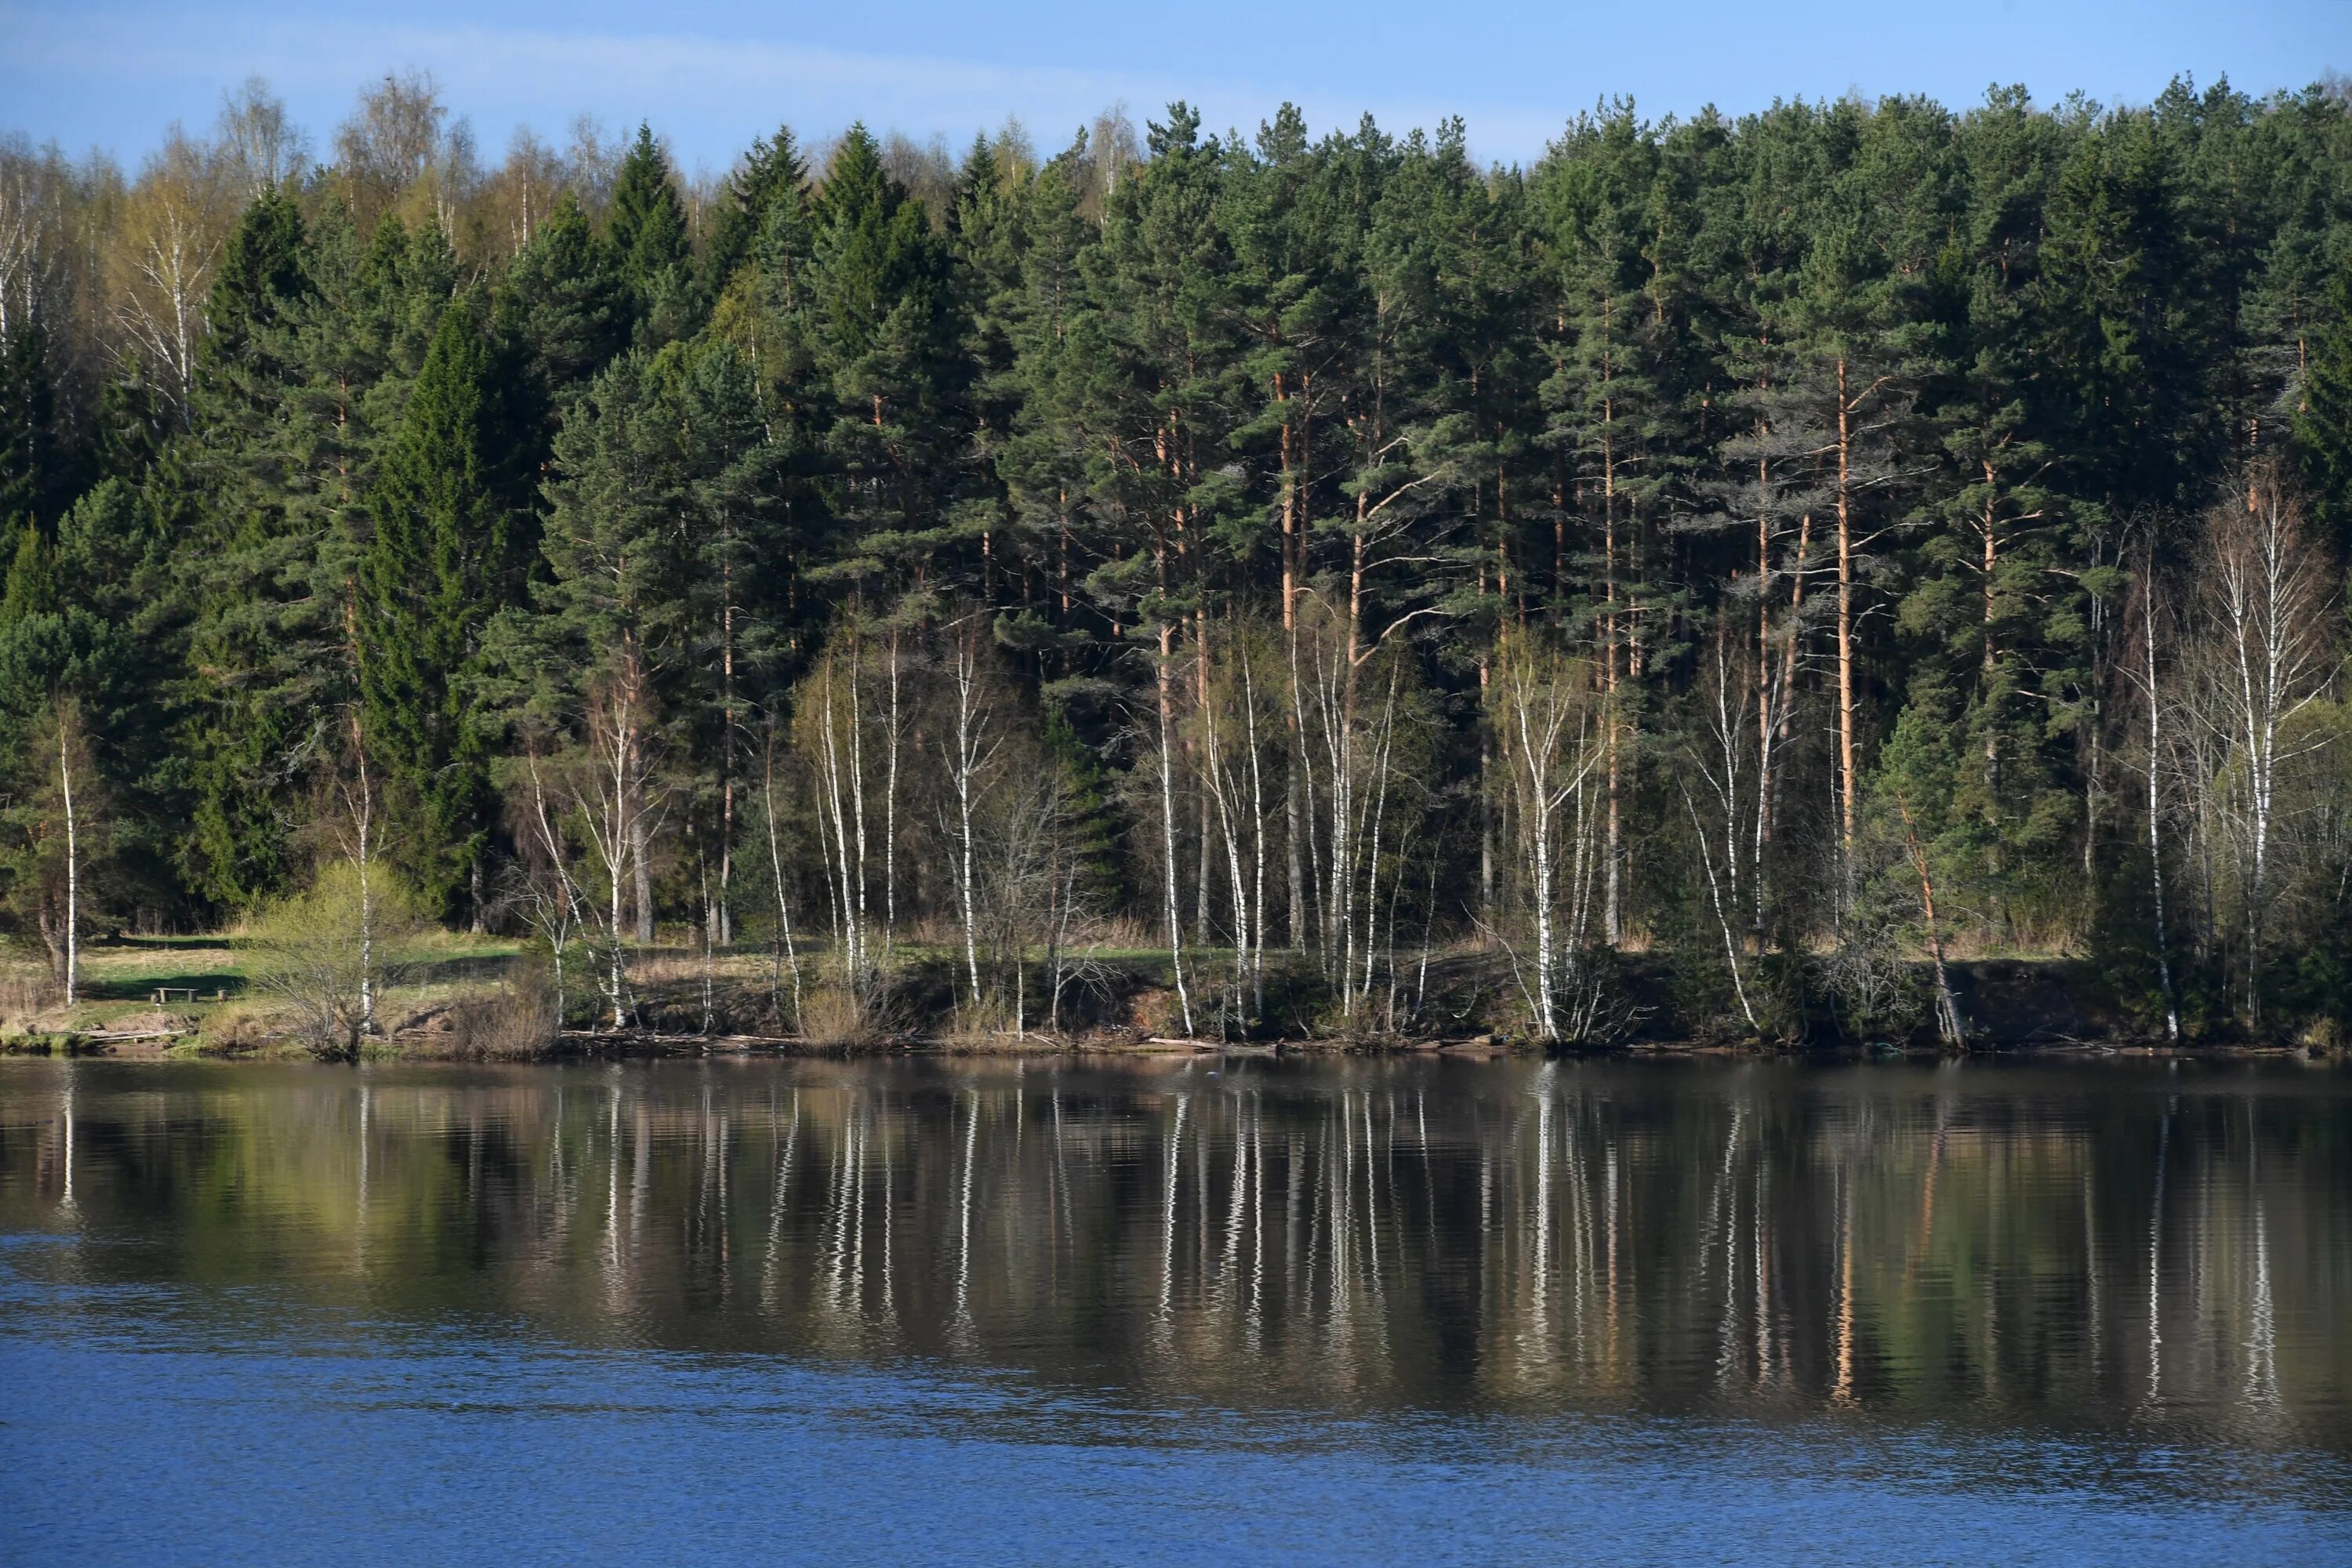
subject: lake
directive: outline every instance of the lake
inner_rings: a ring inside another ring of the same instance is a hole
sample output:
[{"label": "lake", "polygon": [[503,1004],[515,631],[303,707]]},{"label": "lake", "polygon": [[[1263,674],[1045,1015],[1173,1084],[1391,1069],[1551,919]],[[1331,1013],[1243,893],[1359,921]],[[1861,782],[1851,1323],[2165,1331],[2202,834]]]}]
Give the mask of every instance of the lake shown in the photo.
[{"label": "lake", "polygon": [[2352,1074],[2278,1063],[2126,1060],[2015,1065],[1311,1058],[667,1061],[509,1068],[0,1061],[0,1560],[12,1564],[261,1562],[1743,1562],[2310,1563],[2352,1560]]}]

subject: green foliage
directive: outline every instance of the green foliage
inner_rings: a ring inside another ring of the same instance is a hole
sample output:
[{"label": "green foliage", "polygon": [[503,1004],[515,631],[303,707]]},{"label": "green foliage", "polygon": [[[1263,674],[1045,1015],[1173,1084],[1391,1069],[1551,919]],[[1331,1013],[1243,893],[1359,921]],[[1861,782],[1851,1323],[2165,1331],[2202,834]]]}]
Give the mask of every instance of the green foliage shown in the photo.
[{"label": "green foliage", "polygon": [[2295,455],[2311,500],[2314,521],[2331,534],[2339,552],[2352,552],[2352,265],[2346,265],[2329,281],[2324,305],[2325,314],[2310,337],[2310,359],[2303,373],[2293,430]]},{"label": "green foliage", "polygon": [[482,635],[492,615],[520,596],[521,574],[499,466],[506,425],[475,300],[467,296],[444,311],[367,505],[373,529],[360,552],[356,574],[357,680],[369,742],[390,779],[394,845],[410,879],[436,910],[455,910],[467,878],[478,871],[494,815],[485,737],[475,689]]},{"label": "green foliage", "polygon": [[530,396],[530,418],[518,417],[519,436],[534,462],[544,458],[553,432],[570,405],[596,373],[627,344],[630,313],[610,248],[592,227],[569,192],[512,261],[498,302],[501,330],[515,343],[522,363],[520,376]]},{"label": "green foliage", "polygon": [[380,1032],[391,1022],[386,994],[403,982],[408,967],[405,950],[424,925],[411,890],[385,868],[337,860],[322,866],[309,887],[265,905],[247,925],[241,946],[248,984],[287,1010],[293,1033],[323,1057],[356,1060],[370,1032]]},{"label": "green foliage", "polygon": [[[1213,134],[1180,102],[1132,143],[1084,138],[1041,159],[1017,132],[976,141],[950,182],[854,126],[814,175],[788,128],[754,143],[703,216],[643,125],[600,208],[593,185],[527,206],[505,237],[426,184],[353,213],[337,178],[293,179],[257,196],[220,246],[185,409],[93,357],[89,310],[42,308],[0,348],[0,743],[21,744],[67,700],[79,704],[116,816],[109,898],[192,917],[268,903],[298,877],[321,760],[354,712],[384,784],[388,859],[440,918],[467,917],[516,855],[525,757],[544,765],[563,852],[584,854],[614,701],[626,695],[629,737],[609,769],[641,922],[704,913],[723,941],[765,757],[828,626],[921,651],[961,604],[984,617],[1043,739],[1022,755],[1063,779],[1091,903],[1158,931],[1171,875],[1195,932],[1234,925],[1199,719],[1245,627],[1268,627],[1265,819],[1265,929],[1320,943],[1329,822],[1388,807],[1335,796],[1342,766],[1411,803],[1362,873],[1397,905],[1366,920],[1459,936],[1497,914],[1516,886],[1489,691],[1502,640],[1533,623],[1588,670],[1610,738],[1578,805],[1580,920],[1605,899],[1627,942],[1708,950],[1676,972],[1712,1012],[1738,977],[1781,1029],[1826,988],[1850,1032],[1902,1028],[1919,1000],[1902,963],[1925,930],[1904,806],[1957,942],[2094,949],[2118,976],[2147,967],[2123,908],[2149,879],[2131,562],[2154,559],[2168,732],[2156,826],[2176,882],[2230,838],[2195,780],[2238,767],[2213,723],[2190,730],[2212,627],[2184,566],[2216,494],[2244,498],[2290,420],[2301,505],[2340,573],[2352,535],[2352,226],[2341,198],[2352,115],[2324,91],[2266,100],[2179,85],[2145,110],[2041,109],[2011,88],[1960,113],[1907,97],[1650,122],[1622,102],[1580,117],[1528,168],[1479,167],[1458,121],[1398,137],[1370,121],[1318,135],[1287,105],[1248,137]],[[779,776],[787,882],[813,898],[859,816],[909,921],[944,916],[935,702],[910,698],[897,731],[866,716],[857,775],[822,851],[808,778]],[[2274,984],[2304,1011],[2336,1005],[2343,831],[2319,749],[2295,754]],[[1867,840],[1843,858],[1840,707],[1852,709]],[[1394,671],[1412,713],[1372,763],[1344,751],[1372,732],[1364,705]],[[2195,1011],[2214,943],[2182,915],[2177,987]],[[1158,773],[1162,702],[1171,739],[1167,819]]]},{"label": "green foliage", "polygon": [[677,182],[648,124],[641,124],[612,184],[612,208],[604,216],[604,231],[623,279],[640,300],[640,308],[649,308],[690,274],[695,254],[687,237],[687,205],[677,197]]},{"label": "green foliage", "polygon": [[40,323],[19,319],[0,338],[0,526],[10,529],[51,518],[60,478],[53,426],[57,410]]},{"label": "green foliage", "polygon": [[780,126],[773,139],[757,138],[727,184],[725,197],[705,249],[701,270],[714,292],[723,290],[734,279],[739,269],[760,259],[762,237],[778,208],[795,214],[804,201],[807,171],[793,131]]}]

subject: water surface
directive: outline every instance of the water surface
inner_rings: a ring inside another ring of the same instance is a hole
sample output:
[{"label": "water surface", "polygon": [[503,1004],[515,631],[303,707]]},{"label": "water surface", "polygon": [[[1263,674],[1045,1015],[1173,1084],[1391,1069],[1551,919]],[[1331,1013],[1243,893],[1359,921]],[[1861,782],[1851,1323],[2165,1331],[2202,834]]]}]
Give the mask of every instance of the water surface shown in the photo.
[{"label": "water surface", "polygon": [[2352,1555],[2352,1078],[2284,1065],[2126,1063],[2037,1067],[1412,1061],[733,1061],[519,1068],[0,1062],[0,1562],[24,1563],[764,1561],[2317,1562]]}]

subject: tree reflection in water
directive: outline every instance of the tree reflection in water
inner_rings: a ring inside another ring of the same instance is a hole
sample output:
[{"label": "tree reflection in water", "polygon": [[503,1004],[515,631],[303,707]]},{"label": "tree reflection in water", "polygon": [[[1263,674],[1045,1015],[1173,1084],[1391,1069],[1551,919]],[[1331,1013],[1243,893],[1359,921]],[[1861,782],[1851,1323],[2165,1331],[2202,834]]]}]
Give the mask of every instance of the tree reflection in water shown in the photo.
[{"label": "tree reflection in water", "polygon": [[732,1060],[556,1068],[235,1068],[16,1061],[0,1069],[0,1231],[61,1237],[8,1264],[57,1280],[247,1288],[381,1321],[500,1323],[573,1344],[1005,1366],[1064,1384],[1234,1409],[1630,1410],[1770,1418],[1831,1412],[2074,1434],[2127,1427],[2150,1437],[2344,1452],[2352,1349],[2352,1097],[2333,1074],[2200,1065],[1925,1068],[1445,1060],[790,1062]]}]

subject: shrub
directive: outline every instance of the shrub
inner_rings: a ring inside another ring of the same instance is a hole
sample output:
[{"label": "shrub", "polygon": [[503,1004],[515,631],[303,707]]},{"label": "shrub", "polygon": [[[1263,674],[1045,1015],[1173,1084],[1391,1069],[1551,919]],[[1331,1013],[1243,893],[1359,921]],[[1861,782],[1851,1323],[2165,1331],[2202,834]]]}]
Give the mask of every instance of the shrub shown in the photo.
[{"label": "shrub", "polygon": [[848,1048],[872,1044],[885,1032],[880,1009],[862,996],[856,989],[832,980],[815,985],[805,994],[800,1010],[801,1035],[808,1045],[831,1048]]},{"label": "shrub", "polygon": [[401,949],[416,936],[423,924],[408,889],[382,865],[369,868],[364,892],[359,867],[350,862],[333,862],[321,868],[311,888],[268,906],[249,923],[246,944],[252,986],[283,1005],[296,1037],[322,1057],[356,1059],[363,1037],[377,1032],[384,995],[402,982]]},{"label": "shrub", "polygon": [[450,1007],[454,1050],[460,1055],[490,1059],[531,1058],[542,1054],[558,1032],[551,986],[526,978],[521,984],[501,984],[496,991],[461,998]]}]

